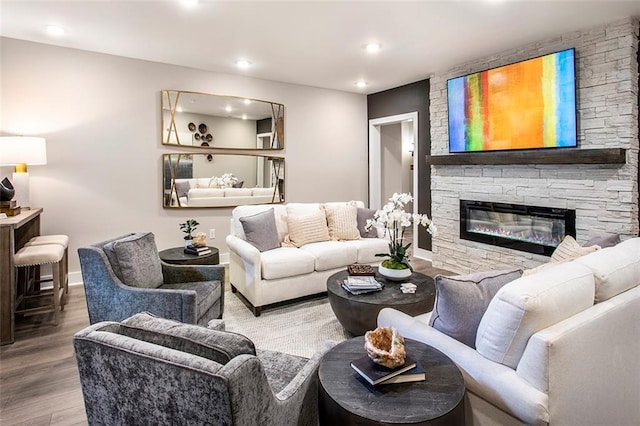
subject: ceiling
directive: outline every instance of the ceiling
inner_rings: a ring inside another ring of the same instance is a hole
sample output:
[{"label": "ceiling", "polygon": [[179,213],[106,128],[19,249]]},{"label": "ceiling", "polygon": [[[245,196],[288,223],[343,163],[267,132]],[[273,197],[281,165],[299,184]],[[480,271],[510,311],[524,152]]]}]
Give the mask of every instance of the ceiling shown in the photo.
[{"label": "ceiling", "polygon": [[[179,0],[147,1],[62,1],[0,0],[0,35],[7,37],[225,73],[245,75],[258,78],[366,94],[377,92],[427,78],[434,73],[468,61],[575,30],[585,29],[628,16],[640,16],[640,1],[521,0],[361,1],[226,1],[200,0],[194,7],[185,7]],[[46,25],[56,25],[65,29],[65,35],[53,37],[44,33]],[[372,42],[381,43],[382,49],[376,54],[368,54],[363,46]],[[249,69],[241,70],[234,64],[241,57],[253,62]],[[355,83],[361,79],[369,83],[363,88],[357,87]]]}]

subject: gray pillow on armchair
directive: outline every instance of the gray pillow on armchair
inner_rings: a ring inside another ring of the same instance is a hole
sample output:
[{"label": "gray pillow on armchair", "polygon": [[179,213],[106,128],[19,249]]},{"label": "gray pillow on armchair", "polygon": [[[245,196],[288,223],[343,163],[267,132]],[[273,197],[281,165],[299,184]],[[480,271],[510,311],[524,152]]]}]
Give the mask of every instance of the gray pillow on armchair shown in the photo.
[{"label": "gray pillow on armchair", "polygon": [[161,264],[153,233],[149,232],[137,233],[109,243],[104,246],[104,250],[112,266],[112,268],[120,280],[128,286],[146,288],[157,288],[164,283]]}]

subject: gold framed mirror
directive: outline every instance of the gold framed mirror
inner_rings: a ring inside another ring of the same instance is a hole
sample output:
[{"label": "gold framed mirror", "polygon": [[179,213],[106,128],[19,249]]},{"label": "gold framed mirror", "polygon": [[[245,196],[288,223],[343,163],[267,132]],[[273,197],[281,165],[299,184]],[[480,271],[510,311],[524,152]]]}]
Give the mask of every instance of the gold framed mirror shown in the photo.
[{"label": "gold framed mirror", "polygon": [[161,90],[162,145],[185,146],[192,148],[240,149],[280,150],[284,148],[284,105],[272,102],[231,96],[226,96],[187,91],[169,90]]},{"label": "gold framed mirror", "polygon": [[285,169],[284,158],[278,157],[244,154],[208,153],[174,153],[163,155],[163,208],[196,208],[229,207],[251,204],[276,204],[285,202]]}]

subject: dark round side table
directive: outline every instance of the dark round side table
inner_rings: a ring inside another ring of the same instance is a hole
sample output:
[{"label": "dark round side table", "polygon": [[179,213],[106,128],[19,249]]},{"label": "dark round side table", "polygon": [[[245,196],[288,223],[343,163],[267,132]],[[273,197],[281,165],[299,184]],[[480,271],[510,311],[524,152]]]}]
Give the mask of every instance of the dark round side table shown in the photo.
[{"label": "dark round side table", "polygon": [[405,338],[405,345],[407,354],[419,360],[426,371],[426,381],[372,386],[350,367],[350,362],[365,355],[364,337],[360,336],[338,344],[323,356],[319,366],[319,412],[321,425],[388,425],[395,424],[418,425],[465,425],[464,401],[465,385],[461,372],[451,359],[437,349],[417,341]]},{"label": "dark round side table", "polygon": [[327,292],[329,301],[333,311],[339,321],[345,329],[355,336],[362,335],[367,331],[375,329],[377,325],[377,315],[383,308],[390,307],[401,311],[409,315],[414,316],[431,311],[435,301],[435,284],[432,278],[415,271],[406,281],[417,285],[416,293],[402,293],[400,289],[401,283],[386,279],[377,273],[376,267],[376,280],[384,284],[384,288],[381,291],[359,295],[352,295],[341,287],[342,282],[349,276],[346,269],[330,276],[327,280]]},{"label": "dark round side table", "polygon": [[212,253],[200,256],[184,253],[184,247],[176,247],[160,251],[159,254],[160,259],[165,262],[170,264],[187,265],[215,265],[219,264],[219,252],[217,248],[213,247],[209,247]]}]

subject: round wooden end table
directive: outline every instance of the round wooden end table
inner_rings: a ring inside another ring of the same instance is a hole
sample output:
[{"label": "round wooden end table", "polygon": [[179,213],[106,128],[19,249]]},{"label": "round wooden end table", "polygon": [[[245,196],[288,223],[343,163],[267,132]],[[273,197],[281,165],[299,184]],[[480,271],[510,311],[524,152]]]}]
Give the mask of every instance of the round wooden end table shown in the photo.
[{"label": "round wooden end table", "polygon": [[184,253],[184,247],[176,247],[160,251],[159,254],[160,259],[165,262],[170,264],[185,265],[215,265],[219,264],[219,252],[217,248],[213,247],[209,247],[212,253],[200,256]]},{"label": "round wooden end table", "polygon": [[350,367],[350,362],[365,355],[364,337],[360,336],[339,344],[324,355],[319,366],[319,412],[321,425],[387,425],[394,424],[417,425],[465,425],[464,399],[465,387],[463,377],[460,371],[450,358],[435,348],[411,339],[405,339],[407,354],[419,360],[426,371],[426,381],[372,386]]},{"label": "round wooden end table", "polygon": [[327,292],[329,301],[333,311],[339,321],[348,332],[355,336],[362,335],[367,331],[375,329],[377,325],[377,315],[383,308],[390,307],[401,311],[409,315],[413,316],[432,311],[435,299],[435,284],[432,278],[415,271],[406,281],[417,285],[416,293],[402,293],[400,289],[401,282],[387,280],[378,273],[375,267],[376,273],[375,279],[385,285],[381,291],[359,295],[353,295],[342,288],[341,284],[348,276],[347,270],[338,272],[330,276],[327,280]]}]

